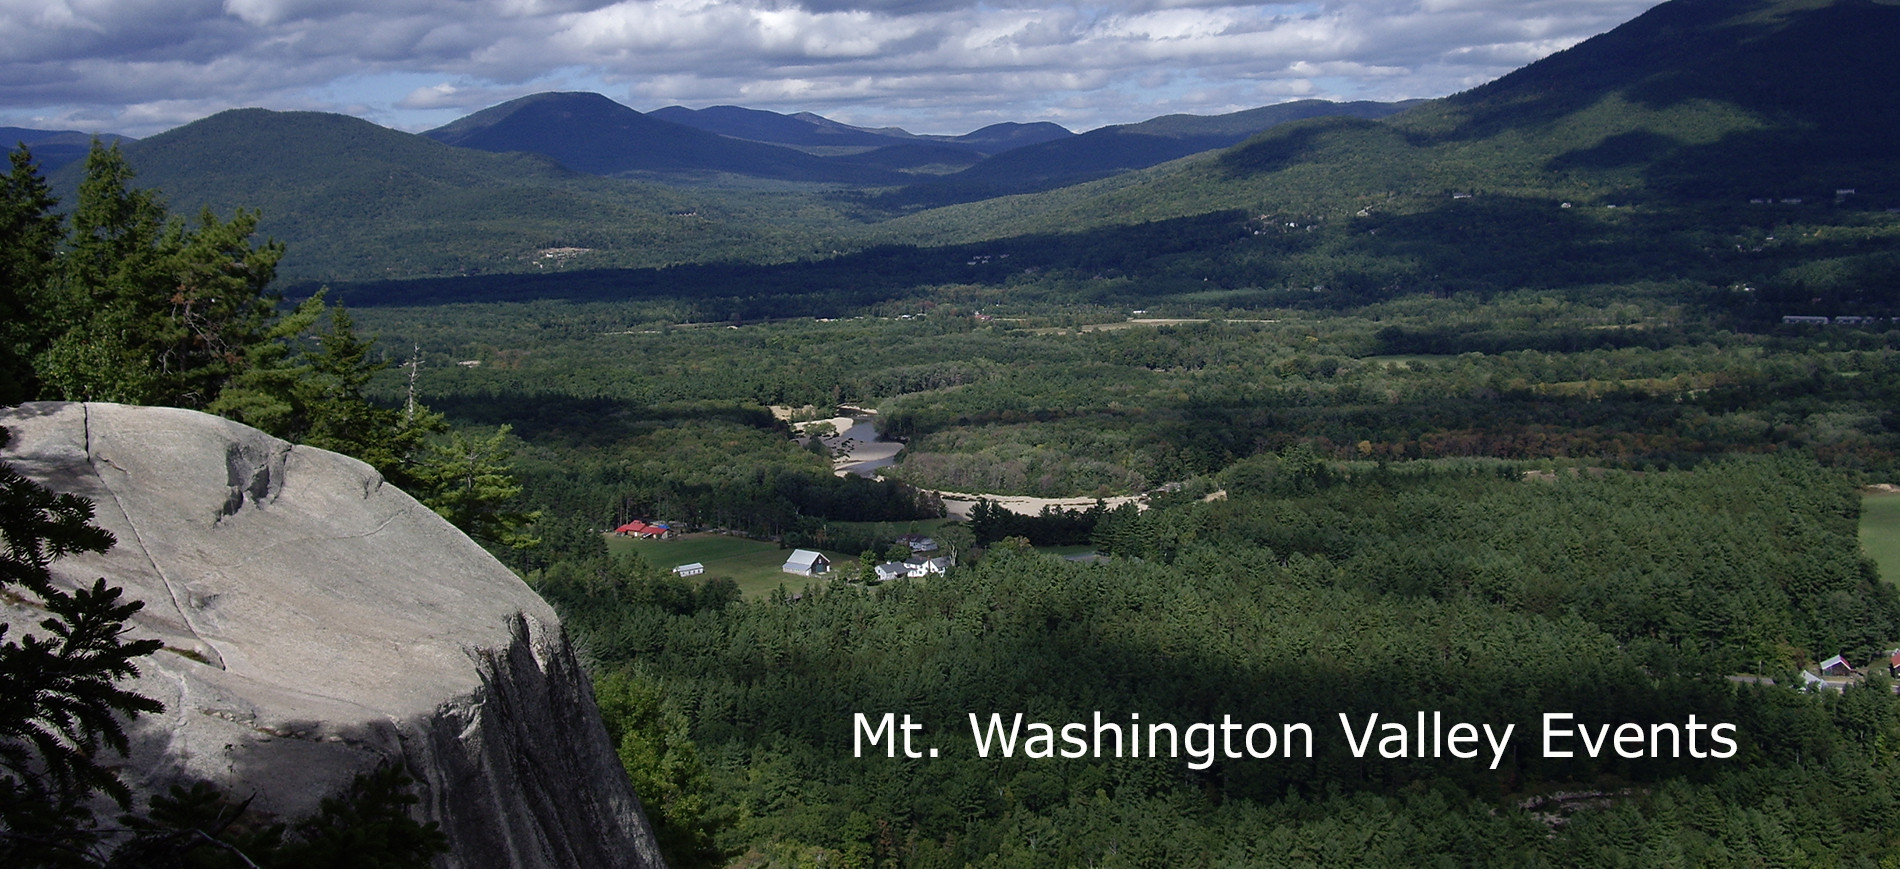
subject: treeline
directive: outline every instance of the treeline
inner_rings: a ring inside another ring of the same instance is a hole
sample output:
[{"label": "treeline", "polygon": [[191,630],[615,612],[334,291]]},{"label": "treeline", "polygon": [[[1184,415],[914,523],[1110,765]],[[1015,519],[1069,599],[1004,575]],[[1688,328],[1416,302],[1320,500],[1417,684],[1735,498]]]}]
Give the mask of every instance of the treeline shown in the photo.
[{"label": "treeline", "polygon": [[[634,568],[611,580],[551,576],[542,586],[602,663],[654,692],[685,721],[708,801],[692,824],[723,853],[787,867],[827,861],[861,865],[1192,865],[1228,861],[1277,866],[1298,848],[1319,864],[1450,862],[1458,865],[1646,861],[1658,853],[1709,866],[1784,853],[1841,865],[1886,854],[1896,761],[1881,745],[1900,736],[1900,707],[1883,680],[1823,697],[1795,691],[1794,667],[1840,651],[1858,663],[1892,645],[1900,628],[1900,603],[1859,558],[1851,489],[1807,460],[1744,458],[1682,472],[1523,479],[1492,466],[1351,470],[1292,454],[1231,474],[1227,501],[1190,499],[1115,518],[1117,559],[1098,566],[1060,562],[1006,541],[942,579],[863,590],[837,586],[804,597],[682,606],[640,602],[655,578]],[[1034,721],[1199,722],[1310,723],[1315,754],[1263,759],[977,757],[966,716],[1021,712]],[[1738,753],[1721,760],[1664,748],[1659,756],[1543,756],[1542,713],[1573,712],[1585,724],[1733,722]],[[1415,709],[1517,730],[1500,763],[1352,755],[1337,718],[1411,721]],[[911,714],[936,758],[851,757],[852,712]],[[1734,684],[1725,674],[1767,672],[1780,686]],[[1595,793],[1573,805],[1557,793]]]},{"label": "treeline", "polygon": [[[827,258],[768,264],[729,262],[679,265],[653,269],[570,270],[553,273],[495,274],[452,278],[332,284],[333,295],[355,306],[467,304],[558,299],[577,302],[643,300],[686,303],[685,318],[702,322],[753,321],[792,317],[845,317],[859,314],[886,300],[922,297],[927,287],[964,283],[1003,285],[1040,272],[1147,274],[1166,267],[1174,257],[1244,236],[1244,215],[1225,211],[1199,216],[1077,233],[1047,233],[981,243],[935,247],[883,244]],[[291,289],[292,294],[314,291],[310,286]]]},{"label": "treeline", "polygon": [[10,153],[10,171],[0,183],[0,377],[0,403],[42,399],[175,406],[210,412],[248,424],[277,437],[358,457],[481,542],[500,551],[532,545],[531,514],[519,509],[503,431],[484,437],[451,430],[442,417],[412,399],[397,407],[370,400],[369,381],[392,365],[355,332],[351,314],[318,294],[288,307],[272,285],[283,246],[253,239],[258,215],[240,209],[227,221],[206,210],[191,221],[171,215],[157,192],[132,186],[133,174],[118,149],[94,145],[69,216],[62,212],[26,149]]}]

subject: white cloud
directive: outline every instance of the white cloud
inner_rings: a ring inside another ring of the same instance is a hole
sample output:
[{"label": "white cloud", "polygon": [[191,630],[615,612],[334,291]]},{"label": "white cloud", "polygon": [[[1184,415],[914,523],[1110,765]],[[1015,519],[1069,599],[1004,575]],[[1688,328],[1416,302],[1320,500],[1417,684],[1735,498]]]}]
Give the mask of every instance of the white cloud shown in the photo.
[{"label": "white cloud", "polygon": [[725,103],[784,111],[810,110],[859,123],[907,125],[924,132],[959,132],[999,120],[1055,120],[1081,129],[1172,112],[1214,113],[1294,97],[1397,98],[1442,95],[1490,78],[1636,16],[1656,0],[1309,0],[1303,3],[1226,0],[417,0],[0,0],[0,31],[24,35],[0,41],[0,125],[40,118],[96,119],[104,129],[143,135],[228,105],[349,110],[413,130],[537,89],[596,89],[638,108]]}]

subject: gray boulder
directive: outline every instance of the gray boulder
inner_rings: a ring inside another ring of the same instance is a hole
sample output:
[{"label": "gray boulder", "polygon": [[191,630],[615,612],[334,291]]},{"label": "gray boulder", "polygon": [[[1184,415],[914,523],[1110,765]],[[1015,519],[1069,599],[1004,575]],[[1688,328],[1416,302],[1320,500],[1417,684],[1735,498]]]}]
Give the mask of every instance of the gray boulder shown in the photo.
[{"label": "gray boulder", "polygon": [[[359,461],[318,449],[292,445],[227,420],[186,410],[91,403],[32,403],[0,412],[14,439],[2,458],[37,482],[94,500],[97,523],[118,537],[110,552],[63,558],[53,565],[60,581],[77,585],[102,576],[145,603],[133,632],[166,645],[143,665],[135,689],[166,704],[165,712],[136,721],[125,777],[137,792],[157,792],[184,778],[206,779],[265,812],[291,819],[308,814],[357,774],[387,760],[401,761],[416,777],[420,816],[439,823],[453,846],[442,867],[662,867],[648,822],[610,746],[587,682],[552,610],[515,576],[460,532]],[[7,603],[7,621],[22,626],[36,619],[18,603]]]}]

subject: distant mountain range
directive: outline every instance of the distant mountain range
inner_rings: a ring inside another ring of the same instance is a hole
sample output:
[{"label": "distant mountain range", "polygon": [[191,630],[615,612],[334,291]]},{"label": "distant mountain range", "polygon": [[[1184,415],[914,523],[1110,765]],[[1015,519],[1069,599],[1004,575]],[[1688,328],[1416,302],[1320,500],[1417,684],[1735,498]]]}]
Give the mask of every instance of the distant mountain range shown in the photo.
[{"label": "distant mountain range", "polygon": [[880,166],[834,161],[780,145],[731,137],[646,115],[594,93],[544,93],[521,98],[488,108],[422,135],[448,145],[493,152],[523,152],[544,155],[573,170],[595,175],[706,178],[737,176],[789,181],[867,186],[904,183],[901,173]]},{"label": "distant mountain range", "polygon": [[109,133],[95,134],[73,131],[54,131],[0,126],[0,147],[8,150],[24,144],[44,171],[50,172],[86,156],[95,137],[104,143],[134,141],[127,137]]},{"label": "distant mountain range", "polygon": [[899,207],[929,207],[1055,189],[1238,144],[1245,139],[1285,123],[1319,117],[1386,118],[1422,101],[1391,103],[1306,100],[1215,116],[1169,115],[1136,124],[1109,126],[1078,135],[1031,144],[1001,153],[963,171],[940,178],[921,181],[879,199],[884,205]]},{"label": "distant mountain range", "polygon": [[1900,3],[1871,0],[1669,0],[1624,25],[1466,92],[1423,103],[1380,121],[1333,116],[1278,125],[1235,146],[1161,169],[1115,176],[1033,197],[984,201],[932,210],[894,222],[890,229],[942,243],[1037,232],[1054,225],[1080,229],[1196,215],[1223,209],[1291,213],[1308,221],[1438,211],[1460,196],[1512,197],[1606,207],[1645,204],[1729,209],[1768,201],[1880,211],[1900,205],[1900,55],[1881,47],[1900,43]]},{"label": "distant mountain range", "polygon": [[[1061,145],[1088,142],[1086,177],[1100,176],[1107,166],[1143,166],[1226,141],[1332,104],[1306,103],[1211,118],[1173,116],[1126,128],[1136,132],[1074,134],[1054,124],[997,124],[961,136],[921,136],[895,129],[865,130],[809,114],[789,115],[730,107],[637,112],[595,93],[546,93],[506,102],[417,136],[342,115],[245,109],[227,111],[142,140],[122,140],[141,185],[159,188],[181,214],[249,208],[262,212],[261,230],[291,247],[281,272],[290,280],[329,281],[534,270],[570,265],[581,250],[588,266],[639,267],[717,258],[767,260],[808,257],[839,249],[840,216],[826,229],[765,210],[744,192],[762,185],[823,191],[902,191],[922,179],[945,178],[1022,152],[1042,156],[1016,162],[1025,174],[1012,183],[1008,168],[983,175],[993,190],[1030,190],[1050,185],[1048,165],[1077,162]],[[90,142],[84,134],[32,134],[36,156],[55,143]],[[78,186],[78,165],[52,172],[56,188],[69,198]],[[875,220],[896,201],[872,198],[849,207]],[[556,261],[543,258],[548,250],[566,251]]]},{"label": "distant mountain range", "polygon": [[871,129],[850,126],[807,113],[788,115],[730,106],[694,110],[675,106],[643,114],[599,95],[587,93],[543,93],[494,106],[424,134],[446,144],[497,152],[519,151],[544,155],[576,171],[599,175],[675,180],[754,178],[863,187],[904,187],[877,200],[886,207],[912,208],[1051,189],[1234,144],[1281,123],[1320,116],[1387,117],[1410,104],[1298,102],[1212,117],[1177,115],[1077,135],[1055,124],[996,124],[961,136],[918,136],[897,128]]},{"label": "distant mountain range", "polygon": [[[596,264],[633,267],[719,257],[757,258],[811,255],[817,251],[778,239],[783,233],[766,222],[669,187],[576,173],[539,154],[497,154],[457,147],[339,114],[237,108],[123,146],[137,174],[134,184],[160,190],[176,214],[189,216],[206,207],[226,216],[239,207],[261,212],[260,232],[289,244],[280,275],[292,281],[333,281],[544,269],[564,264],[564,255],[547,251],[597,250]],[[69,165],[49,176],[58,195],[69,202],[79,184],[81,166]]]},{"label": "distant mountain range", "polygon": [[[1888,0],[1669,0],[1624,25],[1471,91],[1417,104],[1297,102],[1212,117],[1176,116],[1075,134],[1051,124],[997,125],[960,136],[924,136],[736,107],[668,108],[642,114],[596,94],[541,94],[497,105],[420,136],[341,116],[244,110],[228,112],[125,146],[141,182],[165,191],[178,211],[260,207],[265,231],[291,245],[287,277],[346,280],[690,263],[807,261],[882,243],[938,245],[1073,232],[1214,214],[1283,215],[1298,227],[1366,223],[1394,263],[1423,261],[1395,247],[1400,217],[1421,228],[1469,224],[1482,202],[1513,202],[1523,209],[1631,205],[1726,209],[1794,199],[1880,213],[1900,205],[1900,58],[1900,5]],[[1729,211],[1708,211],[1669,220],[1730,221]],[[1522,228],[1523,214],[1484,217],[1502,227]],[[73,190],[76,167],[66,168],[55,188]],[[1587,225],[1549,230],[1581,238]]]},{"label": "distant mountain range", "polygon": [[919,135],[894,127],[871,129],[846,125],[808,112],[790,115],[730,106],[718,106],[697,110],[674,106],[651,111],[648,116],[730,137],[808,149],[815,153],[840,153],[908,145],[933,144],[986,156],[1021,147],[1074,136],[1073,132],[1053,123],[1000,123],[959,136]]}]

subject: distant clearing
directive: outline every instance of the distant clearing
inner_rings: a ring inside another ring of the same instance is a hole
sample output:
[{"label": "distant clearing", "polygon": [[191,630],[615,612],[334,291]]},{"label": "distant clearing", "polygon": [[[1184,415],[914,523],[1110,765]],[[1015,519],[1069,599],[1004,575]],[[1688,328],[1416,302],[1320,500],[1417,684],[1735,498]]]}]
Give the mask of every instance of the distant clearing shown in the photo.
[{"label": "distant clearing", "polygon": [[[677,539],[661,541],[606,535],[609,551],[616,553],[631,550],[651,565],[664,571],[693,562],[704,564],[706,571],[701,578],[726,577],[734,580],[746,599],[764,598],[782,584],[789,593],[797,593],[807,585],[823,583],[823,578],[809,579],[782,572],[781,567],[792,551],[774,543],[721,534],[702,533],[685,535]],[[843,564],[852,569],[857,567],[857,557],[824,551],[834,565]]]},{"label": "distant clearing", "polygon": [[1863,551],[1877,563],[1882,577],[1889,582],[1900,582],[1900,491],[1869,491],[1863,495],[1859,527],[1859,536]]},{"label": "distant clearing", "polygon": [[1362,357],[1361,361],[1381,365],[1386,367],[1411,368],[1414,363],[1428,363],[1457,358],[1453,355],[1413,354],[1395,354],[1391,355],[1379,355]]},{"label": "distant clearing", "polygon": [[1058,327],[1042,327],[1024,330],[1036,334],[1053,334],[1066,333],[1072,330],[1083,332],[1108,331],[1140,327],[1152,327],[1206,323],[1211,321],[1201,318],[1151,318],[1147,319],[1136,319],[1114,322],[1087,324],[1073,327],[1064,326]]}]

